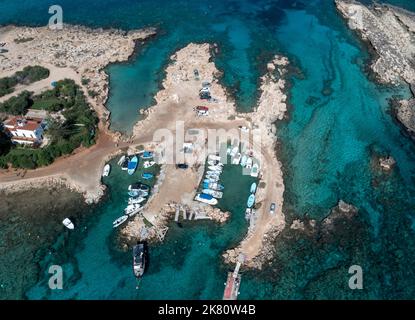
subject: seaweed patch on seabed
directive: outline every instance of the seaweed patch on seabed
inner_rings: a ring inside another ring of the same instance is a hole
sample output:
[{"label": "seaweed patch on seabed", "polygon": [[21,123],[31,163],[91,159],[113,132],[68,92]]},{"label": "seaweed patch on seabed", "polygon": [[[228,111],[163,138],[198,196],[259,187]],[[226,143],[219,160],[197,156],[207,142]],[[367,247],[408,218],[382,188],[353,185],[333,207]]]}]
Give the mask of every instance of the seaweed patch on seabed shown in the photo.
[{"label": "seaweed patch on seabed", "polygon": [[[364,253],[360,252],[361,243],[368,240],[367,226],[356,208],[341,201],[338,206],[334,207],[323,220],[318,222],[307,217],[293,221],[290,227],[284,229],[279,236],[274,248],[276,253],[275,258],[266,265],[260,274],[249,274],[261,281],[272,283],[276,294],[287,293],[287,295],[275,298],[299,298],[290,295],[299,283],[303,286],[303,299],[308,295],[306,288],[320,277],[338,277],[342,275],[344,281],[338,283],[339,287],[334,290],[347,290],[351,291],[348,287],[348,268],[356,261],[364,261],[363,257]],[[338,253],[329,259],[328,254],[333,251]],[[339,296],[339,292],[331,295],[327,293],[327,297]],[[326,294],[322,289],[320,299]],[[359,297],[364,297],[364,293],[360,293]],[[317,264],[320,268],[316,269]],[[353,298],[358,297],[354,294]]]},{"label": "seaweed patch on seabed", "polygon": [[50,247],[60,234],[65,242],[67,234],[62,234],[63,227],[61,221],[69,215],[77,222],[88,215],[92,207],[85,205],[82,195],[70,191],[65,188],[45,188],[41,189],[24,191],[7,194],[3,192],[0,193],[0,234],[0,299],[22,299],[26,290],[38,281],[38,275],[42,270],[41,261],[48,252],[56,250]]}]

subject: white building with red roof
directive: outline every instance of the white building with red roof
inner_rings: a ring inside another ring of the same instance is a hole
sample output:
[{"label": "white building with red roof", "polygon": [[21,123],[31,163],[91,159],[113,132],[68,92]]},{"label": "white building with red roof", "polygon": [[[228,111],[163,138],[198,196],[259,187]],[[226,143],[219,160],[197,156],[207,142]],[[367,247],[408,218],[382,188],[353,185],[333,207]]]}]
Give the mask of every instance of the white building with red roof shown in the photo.
[{"label": "white building with red roof", "polygon": [[43,118],[28,117],[16,116],[11,118],[10,118],[4,122],[4,127],[11,137],[12,142],[14,143],[32,145],[40,145],[43,140],[43,134],[46,126],[46,122]]}]

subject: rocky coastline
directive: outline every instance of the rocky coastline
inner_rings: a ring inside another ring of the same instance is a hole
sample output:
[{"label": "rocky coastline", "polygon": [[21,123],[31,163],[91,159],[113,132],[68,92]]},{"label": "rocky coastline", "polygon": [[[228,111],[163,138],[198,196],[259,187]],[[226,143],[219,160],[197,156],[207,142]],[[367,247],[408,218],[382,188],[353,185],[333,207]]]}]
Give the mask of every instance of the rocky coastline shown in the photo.
[{"label": "rocky coastline", "polygon": [[[415,14],[397,7],[386,5],[375,4],[368,6],[352,0],[335,0],[338,11],[347,20],[349,28],[356,31],[361,38],[371,46],[376,54],[373,58],[370,68],[376,76],[376,79],[381,83],[393,85],[406,84],[411,88],[413,94],[415,86],[415,64],[414,60],[415,52]],[[412,137],[415,137],[415,99],[404,100],[398,102],[395,112],[397,120],[401,123]]]}]

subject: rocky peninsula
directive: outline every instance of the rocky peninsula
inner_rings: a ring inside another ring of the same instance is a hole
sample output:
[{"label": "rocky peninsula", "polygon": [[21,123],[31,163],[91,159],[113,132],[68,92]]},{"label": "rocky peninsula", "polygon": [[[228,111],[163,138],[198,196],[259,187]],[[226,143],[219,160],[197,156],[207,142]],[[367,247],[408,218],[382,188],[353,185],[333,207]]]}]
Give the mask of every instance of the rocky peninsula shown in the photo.
[{"label": "rocky peninsula", "polygon": [[[349,28],[357,31],[361,38],[371,46],[376,54],[371,65],[371,68],[379,81],[383,83],[397,85],[403,82],[409,85],[414,93],[415,83],[415,14],[394,6],[374,4],[369,7],[362,4],[356,1],[342,0],[335,0],[337,9],[348,22]],[[396,113],[396,117],[413,137],[415,133],[415,99],[399,101]]]}]

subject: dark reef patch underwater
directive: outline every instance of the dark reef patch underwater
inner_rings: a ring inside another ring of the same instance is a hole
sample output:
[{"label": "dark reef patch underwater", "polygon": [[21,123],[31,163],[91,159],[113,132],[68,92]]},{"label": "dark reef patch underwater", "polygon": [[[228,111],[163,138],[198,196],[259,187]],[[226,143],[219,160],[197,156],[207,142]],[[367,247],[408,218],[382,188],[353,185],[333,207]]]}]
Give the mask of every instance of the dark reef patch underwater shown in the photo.
[{"label": "dark reef patch underwater", "polygon": [[[240,109],[249,111],[257,97],[257,83],[267,59],[277,52],[286,54],[301,72],[301,77],[292,77],[289,120],[278,124],[280,147],[279,156],[284,166],[286,190],[285,207],[287,227],[275,242],[276,257],[261,271],[247,271],[243,273],[240,299],[377,299],[414,298],[415,276],[412,265],[415,260],[415,148],[413,142],[403,134],[392,118],[388,101],[394,95],[407,96],[407,88],[384,88],[370,81],[361,62],[368,59],[367,50],[346,27],[331,0],[289,1],[218,1],[134,1],[99,1],[61,0],[65,22],[96,27],[115,27],[130,29],[156,25],[162,33],[141,48],[133,60],[126,64],[109,66],[111,94],[108,106],[113,115],[112,128],[128,131],[134,122],[138,107],[144,108],[149,106],[163,76],[163,68],[174,51],[192,41],[217,42],[221,50],[215,61],[224,73],[223,83],[234,92]],[[109,186],[108,195],[81,223],[81,232],[60,236],[55,242],[55,231],[61,228],[61,213],[51,214],[44,226],[48,247],[38,251],[28,247],[20,263],[37,252],[38,267],[22,268],[20,291],[0,288],[0,297],[22,297],[26,287],[39,277],[38,283],[24,293],[31,299],[221,299],[227,268],[221,262],[221,252],[238,243],[247,229],[243,216],[245,193],[250,181],[234,182],[239,175],[230,170],[227,180],[239,186],[224,198],[223,205],[232,212],[231,220],[224,227],[208,223],[188,223],[179,228],[173,223],[165,242],[150,247],[151,267],[137,291],[131,269],[130,253],[116,252],[111,222],[121,213],[125,200],[126,176],[115,170],[106,182]],[[14,1],[0,1],[0,24],[46,25],[49,0],[32,0],[21,3]],[[329,233],[324,228],[324,220],[341,199],[358,207],[358,213],[350,218],[338,217]],[[65,273],[64,290],[51,292],[47,286],[48,277],[47,268],[52,262],[62,265]],[[394,156],[397,161],[395,169],[389,174],[382,173],[372,165],[374,151]],[[363,267],[364,290],[350,290],[348,269],[352,264]],[[15,222],[1,220],[1,228],[29,228],[26,221],[21,227],[17,217]],[[387,2],[415,11],[414,1],[395,0]],[[23,249],[2,240],[2,249],[10,255]],[[290,225],[298,218],[306,225],[305,231],[291,229]],[[8,277],[3,267],[0,278]],[[315,227],[309,227],[310,220],[315,220]]]}]

